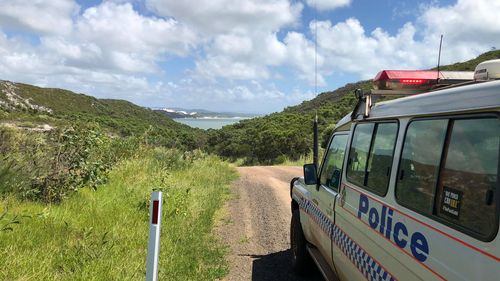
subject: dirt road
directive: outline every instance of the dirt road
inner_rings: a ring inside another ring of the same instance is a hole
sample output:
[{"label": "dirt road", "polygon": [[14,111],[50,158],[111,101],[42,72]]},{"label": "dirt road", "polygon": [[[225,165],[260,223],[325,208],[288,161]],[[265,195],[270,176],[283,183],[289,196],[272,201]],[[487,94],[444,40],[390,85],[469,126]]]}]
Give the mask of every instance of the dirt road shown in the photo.
[{"label": "dirt road", "polygon": [[291,272],[291,254],[289,240],[289,232],[291,215],[290,206],[289,183],[292,178],[302,174],[302,167],[284,167],[279,166],[267,167],[256,166],[254,167],[239,167],[240,179],[233,183],[232,190],[234,197],[224,206],[227,213],[218,229],[219,236],[230,248],[228,259],[230,263],[230,273],[224,280],[251,280],[255,281],[266,280],[323,280],[315,267],[311,269],[311,279],[300,278]]}]

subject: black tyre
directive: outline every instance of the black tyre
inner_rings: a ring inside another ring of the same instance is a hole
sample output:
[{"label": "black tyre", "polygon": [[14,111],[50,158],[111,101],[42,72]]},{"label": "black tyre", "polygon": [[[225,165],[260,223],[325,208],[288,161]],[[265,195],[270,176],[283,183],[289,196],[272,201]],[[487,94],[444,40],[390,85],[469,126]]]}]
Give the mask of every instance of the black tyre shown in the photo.
[{"label": "black tyre", "polygon": [[292,256],[292,268],[294,272],[298,274],[303,275],[309,270],[312,263],[311,258],[306,248],[307,241],[305,239],[300,221],[300,214],[298,209],[293,211],[291,222],[290,233],[291,244]]}]

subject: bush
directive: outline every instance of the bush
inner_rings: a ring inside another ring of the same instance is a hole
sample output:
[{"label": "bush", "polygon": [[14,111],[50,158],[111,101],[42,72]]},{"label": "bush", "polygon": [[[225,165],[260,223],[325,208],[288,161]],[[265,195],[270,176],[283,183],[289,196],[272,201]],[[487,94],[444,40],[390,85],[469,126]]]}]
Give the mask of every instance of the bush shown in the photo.
[{"label": "bush", "polygon": [[114,164],[137,153],[143,141],[142,137],[132,137],[125,139],[111,137],[103,134],[98,125],[81,125],[72,127],[59,128],[46,133],[39,133],[6,129],[0,129],[0,151],[4,156],[4,160],[0,165],[0,193],[15,193],[25,199],[36,200],[51,203],[58,203],[73,192],[84,186],[88,186],[94,189],[106,182],[109,171]]}]

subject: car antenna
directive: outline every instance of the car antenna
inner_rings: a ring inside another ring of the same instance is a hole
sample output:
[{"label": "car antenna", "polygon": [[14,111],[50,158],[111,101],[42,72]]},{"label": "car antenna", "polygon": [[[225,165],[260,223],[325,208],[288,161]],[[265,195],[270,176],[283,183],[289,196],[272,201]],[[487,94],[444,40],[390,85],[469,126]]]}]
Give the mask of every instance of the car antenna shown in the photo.
[{"label": "car antenna", "polygon": [[[316,166],[317,167],[319,163],[318,162],[318,120],[317,109],[315,115],[315,116],[313,124],[313,162]],[[314,35],[315,51],[315,94],[317,95],[318,91],[317,90],[317,71],[318,73],[317,66],[317,1],[315,1],[314,13],[315,25]]]},{"label": "car antenna", "polygon": [[443,35],[441,34],[440,38],[440,42],[438,56],[437,71],[437,75],[436,84],[439,84],[440,76],[440,63],[441,51],[442,47]]},{"label": "car antenna", "polygon": [[317,110],[316,113],[313,124],[313,162],[318,168],[319,160],[318,154],[319,149],[318,140],[318,119]]},{"label": "car antenna", "polygon": [[318,70],[317,63],[317,26],[317,1],[315,1],[314,13],[315,27],[314,34],[315,32],[314,38],[315,36],[314,44],[315,42],[315,94],[317,94],[317,74]]}]

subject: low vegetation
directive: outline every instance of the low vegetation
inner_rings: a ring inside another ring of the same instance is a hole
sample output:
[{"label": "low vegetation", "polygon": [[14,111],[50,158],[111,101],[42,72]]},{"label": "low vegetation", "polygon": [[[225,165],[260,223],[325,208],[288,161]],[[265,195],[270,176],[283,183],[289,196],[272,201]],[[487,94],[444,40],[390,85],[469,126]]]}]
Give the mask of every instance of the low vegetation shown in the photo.
[{"label": "low vegetation", "polygon": [[212,280],[220,278],[226,273],[227,267],[224,258],[225,249],[212,236],[215,212],[220,208],[228,192],[228,185],[236,176],[233,168],[215,156],[211,156],[198,149],[189,149],[184,145],[182,150],[158,144],[154,130],[150,128],[141,134],[135,133],[129,136],[119,136],[112,134],[98,122],[77,122],[73,125],[61,123],[47,131],[37,131],[27,120],[12,127],[0,125],[0,261],[2,265],[0,280],[139,280],[144,279],[149,218],[149,195],[154,188],[164,190],[164,198],[160,274],[161,280]]},{"label": "low vegetation", "polygon": [[228,183],[235,178],[235,171],[217,158],[198,151],[183,153],[177,150],[143,147],[128,159],[121,161],[109,174],[109,181],[97,189],[84,188],[59,204],[48,204],[23,200],[12,194],[0,198],[0,248],[1,280],[144,280],[148,231],[149,195],[153,189],[161,188],[164,193],[164,202],[159,279],[164,280],[212,280],[223,277],[227,270],[224,256],[225,250],[216,242],[212,232],[215,212],[221,205],[228,191]]},{"label": "low vegetation", "polygon": [[135,154],[140,144],[144,142],[144,138],[137,137],[121,138],[113,138],[103,134],[98,125],[87,124],[78,126],[59,128],[43,133],[0,127],[0,153],[2,157],[0,164],[0,194],[16,194],[17,198],[50,203],[58,203],[82,187],[86,186],[95,189],[100,185],[106,182],[109,170],[119,161]]}]

